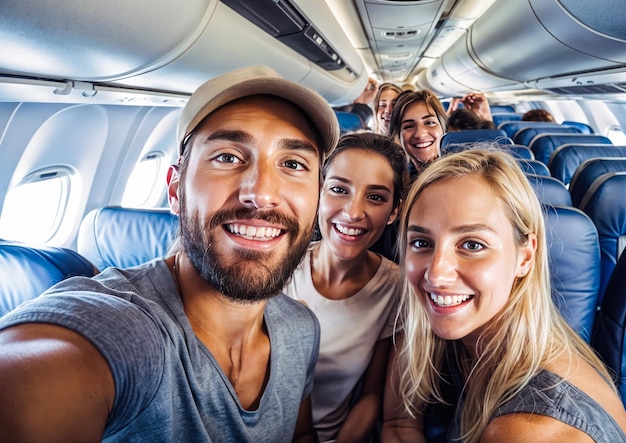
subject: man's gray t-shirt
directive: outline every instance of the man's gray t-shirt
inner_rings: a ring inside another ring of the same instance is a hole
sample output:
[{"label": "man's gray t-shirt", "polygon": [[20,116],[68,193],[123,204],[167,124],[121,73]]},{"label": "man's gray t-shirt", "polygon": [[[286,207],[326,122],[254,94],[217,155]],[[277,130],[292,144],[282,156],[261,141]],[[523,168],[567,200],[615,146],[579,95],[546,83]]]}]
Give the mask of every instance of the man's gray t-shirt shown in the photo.
[{"label": "man's gray t-shirt", "polygon": [[319,349],[319,327],[315,316],[303,305],[281,294],[269,299],[265,308],[264,319],[271,342],[269,377],[257,409],[253,411],[243,409],[231,384],[210,352],[195,335],[185,314],[181,300],[168,268],[163,260],[156,260],[144,265],[124,270],[108,269],[93,278],[76,277],[60,283],[36,299],[23,305],[0,319],[0,329],[21,323],[42,322],[60,325],[76,331],[90,340],[100,351],[108,362],[113,374],[116,390],[115,402],[107,423],[104,436],[105,442],[287,442],[292,440],[300,404],[311,392],[314,368]]}]

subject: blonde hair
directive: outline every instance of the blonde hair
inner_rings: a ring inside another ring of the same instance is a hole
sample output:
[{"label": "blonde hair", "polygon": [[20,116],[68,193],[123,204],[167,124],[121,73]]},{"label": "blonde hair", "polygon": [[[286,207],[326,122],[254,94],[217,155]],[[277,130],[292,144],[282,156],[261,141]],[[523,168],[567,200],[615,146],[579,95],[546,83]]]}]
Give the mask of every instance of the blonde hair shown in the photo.
[{"label": "blonde hair", "polygon": [[[610,375],[588,344],[566,324],[552,301],[544,220],[541,206],[531,186],[514,158],[508,153],[494,149],[478,149],[459,152],[445,156],[435,162],[420,175],[409,190],[402,212],[399,238],[400,264],[405,284],[401,304],[401,320],[405,335],[405,341],[400,353],[400,392],[404,405],[411,416],[421,414],[426,404],[433,401],[445,403],[440,386],[440,370],[449,352],[455,358],[465,382],[460,426],[463,442],[478,442],[495,410],[518,393],[541,369],[561,355],[579,355],[599,372],[612,385]],[[408,218],[415,203],[425,189],[436,182],[469,175],[481,177],[501,202],[506,215],[513,227],[516,244],[520,247],[526,243],[531,233],[537,236],[535,259],[524,277],[516,278],[507,304],[489,323],[489,327],[478,340],[476,357],[472,362],[460,342],[443,340],[433,333],[427,316],[405,275]]]}]

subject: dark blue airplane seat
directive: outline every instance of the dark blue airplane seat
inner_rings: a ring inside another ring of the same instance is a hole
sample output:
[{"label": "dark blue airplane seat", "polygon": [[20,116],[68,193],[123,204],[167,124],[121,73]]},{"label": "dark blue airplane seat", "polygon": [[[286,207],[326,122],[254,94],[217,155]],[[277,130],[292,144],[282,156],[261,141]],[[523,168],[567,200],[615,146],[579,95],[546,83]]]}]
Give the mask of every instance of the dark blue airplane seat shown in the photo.
[{"label": "dark blue airplane seat", "polygon": [[520,121],[523,113],[510,112],[503,112],[493,113],[492,111],[492,119],[495,127],[500,130],[499,125],[505,122],[512,121]]},{"label": "dark blue airplane seat", "polygon": [[475,129],[473,130],[467,130],[447,132],[442,136],[440,144],[442,150],[445,150],[446,146],[454,144],[464,144],[486,142],[492,143],[495,142],[506,145],[512,143],[504,131],[495,129]]},{"label": "dark blue airplane seat", "polygon": [[501,123],[498,127],[506,132],[508,137],[514,140],[517,133],[521,130],[529,127],[550,129],[548,128],[560,128],[564,126],[560,123],[552,122],[547,122],[525,121],[518,120],[516,121],[510,121]]},{"label": "dark blue airplane seat", "polygon": [[502,147],[502,149],[511,153],[514,157],[529,160],[535,160],[534,155],[531,150],[527,147],[523,145],[512,144],[510,145],[506,145]]},{"label": "dark blue airplane seat", "polygon": [[22,303],[36,297],[55,284],[71,276],[83,276],[92,277],[96,272],[94,265],[75,251],[67,248],[44,246],[33,246],[17,242],[0,240],[0,317]]},{"label": "dark blue airplane seat", "polygon": [[[525,146],[509,144],[504,144],[489,142],[487,149],[497,148],[498,149],[507,152],[517,159],[532,160],[533,156],[532,152]],[[469,142],[467,143],[452,143],[448,144],[442,148],[442,153],[444,154],[471,149],[479,149],[484,146],[480,142],[476,143]],[[549,175],[549,172],[546,167],[547,174]]]},{"label": "dark blue airplane seat", "polygon": [[626,172],[612,172],[601,175],[594,181],[583,198],[579,209],[585,212],[594,223],[598,231],[601,253],[600,286],[600,294],[602,295],[615,266],[626,245]]},{"label": "dark blue airplane seat", "polygon": [[537,160],[527,159],[518,159],[518,163],[522,169],[526,174],[533,174],[545,176],[551,176],[550,172],[547,166],[543,163]]},{"label": "dark blue airplane seat", "polygon": [[581,134],[580,130],[577,128],[569,126],[561,126],[557,128],[548,128],[550,129],[533,127],[524,128],[517,132],[513,139],[514,143],[529,146],[534,153],[536,158],[543,161],[542,158],[538,157],[536,152],[532,145],[534,140],[539,136],[543,134]]},{"label": "dark blue airplane seat", "polygon": [[366,125],[360,116],[352,112],[340,111],[334,110],[337,117],[340,129],[340,132],[342,135],[348,132],[351,132],[363,129],[367,129]]},{"label": "dark blue airplane seat", "polygon": [[108,267],[124,268],[138,265],[159,257],[164,257],[178,235],[178,217],[166,209],[154,209],[150,210],[113,207],[106,207],[90,211],[84,218],[80,227],[77,242],[77,250],[91,261],[98,269],[103,270]]},{"label": "dark blue airplane seat", "polygon": [[593,158],[583,161],[574,173],[570,181],[569,190],[572,200],[573,206],[580,207],[580,204],[585,194],[596,178],[608,172],[626,172],[626,157],[622,158]]},{"label": "dark blue airplane seat", "polygon": [[546,225],[546,232],[553,299],[562,315],[570,326],[589,343],[593,328],[599,296],[600,278],[600,247],[598,233],[595,226],[589,217],[577,208],[564,206],[544,206]]},{"label": "dark blue airplane seat", "polygon": [[515,107],[512,105],[490,105],[490,110],[492,114],[495,113],[515,113]]},{"label": "dark blue airplane seat", "polygon": [[525,174],[536,193],[538,198],[542,203],[547,205],[572,206],[572,201],[569,191],[562,182],[552,177],[543,175],[531,174]]},{"label": "dark blue airplane seat", "polygon": [[563,125],[576,127],[584,134],[594,134],[595,132],[594,130],[589,124],[581,122],[575,121],[570,121],[566,120],[562,122]]},{"label": "dark blue airplane seat", "polygon": [[534,154],[536,159],[548,164],[552,153],[561,146],[565,144],[612,144],[611,140],[603,136],[595,134],[558,134],[550,132],[551,133],[539,134],[531,142],[529,147]]},{"label": "dark blue airplane seat", "polygon": [[597,315],[592,336],[591,344],[612,373],[623,402],[626,408],[626,254],[622,254],[615,267],[606,287],[600,308]]},{"label": "dark blue airplane seat", "polygon": [[560,180],[568,187],[572,177],[579,166],[586,160],[593,158],[626,158],[626,146],[620,146],[608,144],[585,144],[581,145],[575,144],[566,144],[559,147],[552,155],[548,164],[548,167],[552,176]]}]

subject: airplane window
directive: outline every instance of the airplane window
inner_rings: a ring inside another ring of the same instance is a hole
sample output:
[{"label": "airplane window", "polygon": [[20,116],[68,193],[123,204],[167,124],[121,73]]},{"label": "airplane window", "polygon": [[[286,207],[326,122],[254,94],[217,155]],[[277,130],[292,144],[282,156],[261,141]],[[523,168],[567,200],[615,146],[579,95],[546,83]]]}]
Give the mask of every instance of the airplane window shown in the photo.
[{"label": "airplane window", "polygon": [[612,142],[615,145],[626,145],[626,135],[619,126],[613,126],[608,129],[607,136]]},{"label": "airplane window", "polygon": [[130,176],[126,186],[122,200],[121,205],[125,207],[144,208],[151,208],[157,206],[162,196],[164,188],[161,174],[161,170],[164,156],[164,152],[150,152],[141,159],[136,165]]},{"label": "airplane window", "polygon": [[31,243],[46,243],[56,234],[67,209],[71,185],[72,172],[68,169],[62,168],[57,168],[37,172],[29,175],[7,193],[0,218],[0,238]]}]

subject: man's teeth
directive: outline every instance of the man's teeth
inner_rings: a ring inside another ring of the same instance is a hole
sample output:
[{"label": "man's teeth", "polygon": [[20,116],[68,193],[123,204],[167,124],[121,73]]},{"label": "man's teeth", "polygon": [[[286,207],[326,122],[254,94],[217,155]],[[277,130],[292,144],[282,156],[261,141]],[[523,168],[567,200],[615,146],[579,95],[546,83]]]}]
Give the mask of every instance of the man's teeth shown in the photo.
[{"label": "man's teeth", "polygon": [[250,226],[238,224],[231,224],[227,225],[230,232],[241,236],[248,239],[261,240],[269,240],[274,238],[280,235],[282,231],[280,229],[269,227],[260,227]]},{"label": "man's teeth", "polygon": [[353,236],[361,235],[364,231],[361,229],[348,228],[344,226],[337,224],[335,224],[336,229],[343,234]]},{"label": "man's teeth", "polygon": [[431,293],[430,297],[436,305],[441,306],[447,307],[457,305],[471,298],[471,295],[454,295],[452,296],[448,295],[444,296],[440,295],[436,295]]}]

